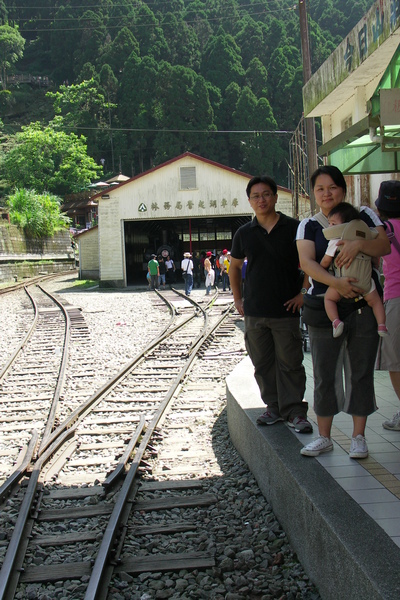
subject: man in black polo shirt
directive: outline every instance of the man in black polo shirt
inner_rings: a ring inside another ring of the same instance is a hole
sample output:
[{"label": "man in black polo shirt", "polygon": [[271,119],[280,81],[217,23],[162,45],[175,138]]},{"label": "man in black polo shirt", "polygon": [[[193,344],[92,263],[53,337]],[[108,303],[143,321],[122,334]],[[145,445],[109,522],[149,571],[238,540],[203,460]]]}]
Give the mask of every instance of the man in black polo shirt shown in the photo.
[{"label": "man in black polo shirt", "polygon": [[[276,211],[277,185],[269,176],[251,178],[246,189],[248,198],[255,215],[253,220],[239,228],[233,239],[231,253],[230,280],[236,308],[245,319],[245,339],[246,347],[255,369],[255,377],[267,410],[256,419],[259,425],[271,425],[279,421],[285,421],[298,432],[311,433],[313,428],[306,417],[308,406],[303,400],[305,389],[305,375],[301,334],[299,324],[299,309],[303,304],[302,282],[295,239],[299,221]],[[248,261],[245,282],[245,297],[242,299],[241,270],[246,256]]]}]

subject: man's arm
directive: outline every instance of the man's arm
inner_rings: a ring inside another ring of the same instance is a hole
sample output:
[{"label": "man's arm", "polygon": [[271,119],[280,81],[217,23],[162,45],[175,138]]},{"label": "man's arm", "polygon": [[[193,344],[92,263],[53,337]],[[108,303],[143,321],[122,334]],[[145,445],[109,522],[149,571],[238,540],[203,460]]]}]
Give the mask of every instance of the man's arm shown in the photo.
[{"label": "man's arm", "polygon": [[238,311],[240,315],[244,316],[244,312],[242,294],[242,266],[245,259],[237,259],[231,256],[231,263],[229,271],[230,284],[233,295],[234,301],[235,306]]},{"label": "man's arm", "polygon": [[304,297],[303,290],[307,290],[310,288],[310,284],[308,274],[304,273],[302,288],[300,292],[293,298],[292,298],[283,304],[288,312],[292,311],[294,313],[300,310],[303,306],[304,301]]}]

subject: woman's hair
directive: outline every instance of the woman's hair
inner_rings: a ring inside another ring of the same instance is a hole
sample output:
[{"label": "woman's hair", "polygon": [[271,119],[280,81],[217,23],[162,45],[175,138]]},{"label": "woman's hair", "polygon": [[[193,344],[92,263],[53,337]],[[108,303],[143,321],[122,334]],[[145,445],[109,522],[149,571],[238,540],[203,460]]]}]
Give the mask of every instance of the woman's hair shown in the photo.
[{"label": "woman's hair", "polygon": [[351,221],[356,219],[360,219],[360,214],[358,210],[354,206],[346,202],[342,202],[332,208],[328,215],[328,218],[335,215],[339,215],[341,218],[343,223],[347,223]]},{"label": "woman's hair", "polygon": [[383,220],[387,220],[393,218],[400,218],[400,210],[390,211],[385,211],[378,208],[377,210],[378,210],[379,217]]},{"label": "woman's hair", "polygon": [[347,189],[347,185],[343,175],[341,171],[337,167],[330,165],[323,165],[316,169],[312,175],[310,179],[312,188],[315,188],[316,180],[319,175],[329,175],[337,186],[343,189],[346,195]]}]

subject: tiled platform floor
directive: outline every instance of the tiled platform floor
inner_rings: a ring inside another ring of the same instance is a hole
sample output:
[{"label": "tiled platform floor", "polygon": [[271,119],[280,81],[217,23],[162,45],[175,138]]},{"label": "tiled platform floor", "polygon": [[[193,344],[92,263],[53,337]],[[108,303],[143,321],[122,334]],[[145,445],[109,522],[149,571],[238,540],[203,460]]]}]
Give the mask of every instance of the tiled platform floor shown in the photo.
[{"label": "tiled platform floor", "polygon": [[[393,390],[388,373],[383,371],[375,371],[375,386],[378,410],[368,418],[366,433],[369,455],[367,459],[353,460],[348,455],[352,430],[352,417],[343,413],[334,417],[332,436],[334,443],[334,451],[315,458],[340,485],[376,522],[394,541],[400,548],[400,432],[390,431],[383,428],[382,423],[400,409],[400,404]],[[315,424],[314,433],[317,434],[316,418],[313,409],[313,375],[310,353],[305,353],[304,363],[307,374],[307,386],[305,398],[310,406],[308,416]],[[305,445],[312,437],[301,434],[294,434]],[[307,456],[303,460],[310,460]]]}]

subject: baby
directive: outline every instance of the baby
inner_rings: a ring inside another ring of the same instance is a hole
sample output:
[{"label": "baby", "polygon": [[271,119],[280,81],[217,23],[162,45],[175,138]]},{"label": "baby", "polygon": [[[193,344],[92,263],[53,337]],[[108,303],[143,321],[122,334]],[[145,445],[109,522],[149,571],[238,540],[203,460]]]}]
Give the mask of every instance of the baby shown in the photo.
[{"label": "baby", "polygon": [[[356,286],[363,290],[363,297],[372,309],[378,324],[378,334],[383,337],[388,334],[385,311],[382,301],[377,291],[372,275],[372,259],[364,254],[359,253],[350,268],[351,272],[338,269],[334,264],[335,275],[353,277],[357,279]],[[376,231],[370,230],[364,222],[360,220],[360,212],[348,203],[342,202],[331,210],[328,216],[329,227],[337,226],[357,220],[358,236],[366,239],[376,237]],[[338,291],[330,286],[325,294],[324,302],[326,313],[332,322],[333,330],[333,337],[338,337],[343,333],[344,324],[339,317],[337,304],[341,297]],[[320,264],[325,268],[329,268],[338,250],[337,245],[344,228],[339,228],[341,230],[337,237],[333,238],[330,229],[323,230],[326,238],[330,240],[325,254]]]}]

